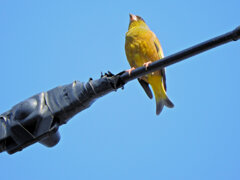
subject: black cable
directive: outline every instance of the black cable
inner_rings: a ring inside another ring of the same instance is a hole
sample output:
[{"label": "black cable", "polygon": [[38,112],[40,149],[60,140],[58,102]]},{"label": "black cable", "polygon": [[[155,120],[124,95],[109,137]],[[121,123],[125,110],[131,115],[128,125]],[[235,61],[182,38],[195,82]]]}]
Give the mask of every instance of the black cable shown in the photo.
[{"label": "black cable", "polygon": [[60,138],[58,131],[58,127],[65,124],[76,114],[90,107],[95,100],[111,92],[123,87],[123,85],[132,80],[165,67],[183,60],[187,58],[231,41],[237,41],[240,37],[240,26],[235,29],[235,30],[209,40],[159,60],[150,64],[147,69],[143,66],[132,71],[130,75],[124,71],[116,75],[109,72],[102,75],[100,79],[92,80],[91,78],[87,83],[76,81],[67,85],[57,87],[46,92],[42,92],[31,97],[15,105],[8,111],[0,115],[0,152],[7,151],[10,155],[36,142],[39,142],[47,147],[51,147],[55,145],[59,142]]},{"label": "black cable", "polygon": [[145,67],[141,67],[137,68],[131,72],[130,76],[128,72],[123,73],[120,77],[124,83],[128,83],[127,82],[140,77],[147,74],[163,68],[165,67],[181,61],[188,58],[203,52],[221,45],[227,43],[231,41],[237,41],[240,37],[240,26],[237,27],[237,28],[232,31],[206,41],[198,44],[189,48],[183,50],[174,54],[161,59],[150,64],[149,65],[146,70],[146,68]]}]

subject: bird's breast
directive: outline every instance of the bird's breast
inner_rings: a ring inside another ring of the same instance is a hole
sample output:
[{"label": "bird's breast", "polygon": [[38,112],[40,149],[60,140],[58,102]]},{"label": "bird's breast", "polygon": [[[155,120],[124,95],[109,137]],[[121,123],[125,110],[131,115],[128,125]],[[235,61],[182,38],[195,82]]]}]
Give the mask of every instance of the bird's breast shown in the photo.
[{"label": "bird's breast", "polygon": [[143,41],[137,38],[130,37],[129,39],[127,36],[126,40],[125,49],[127,57],[127,58],[129,62],[132,67],[139,67],[143,65],[147,50],[146,47],[146,42]]}]

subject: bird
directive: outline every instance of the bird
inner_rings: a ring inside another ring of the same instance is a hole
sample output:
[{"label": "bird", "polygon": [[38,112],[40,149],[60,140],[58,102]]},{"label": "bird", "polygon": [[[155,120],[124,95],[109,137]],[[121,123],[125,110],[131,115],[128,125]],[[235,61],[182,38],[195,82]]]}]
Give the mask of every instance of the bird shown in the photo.
[{"label": "bird", "polygon": [[[131,75],[131,71],[138,67],[145,66],[146,70],[149,64],[160,59],[164,57],[163,51],[159,41],[157,37],[150,29],[146,23],[143,18],[137,15],[129,14],[130,18],[128,29],[126,33],[125,40],[125,51],[127,59],[131,67],[132,68],[126,71]],[[166,93],[167,88],[166,83],[166,79],[165,68],[162,69],[138,78],[139,83],[143,88],[148,97],[151,99],[153,98],[152,92],[149,86],[150,85],[154,93],[156,104],[156,113],[158,116],[161,112],[164,106],[171,108],[175,106],[168,97]]]}]

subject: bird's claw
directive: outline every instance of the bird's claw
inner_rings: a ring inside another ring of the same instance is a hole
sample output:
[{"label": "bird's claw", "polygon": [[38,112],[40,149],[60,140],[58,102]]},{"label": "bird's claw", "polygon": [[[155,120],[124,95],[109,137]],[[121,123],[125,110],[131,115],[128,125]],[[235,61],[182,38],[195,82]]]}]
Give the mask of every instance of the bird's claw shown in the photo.
[{"label": "bird's claw", "polygon": [[150,63],[151,65],[152,61],[149,61],[143,64],[144,67],[145,65],[146,71],[147,69]]},{"label": "bird's claw", "polygon": [[133,67],[130,69],[125,71],[128,72],[129,76],[130,76],[132,71],[135,70],[135,67]]}]

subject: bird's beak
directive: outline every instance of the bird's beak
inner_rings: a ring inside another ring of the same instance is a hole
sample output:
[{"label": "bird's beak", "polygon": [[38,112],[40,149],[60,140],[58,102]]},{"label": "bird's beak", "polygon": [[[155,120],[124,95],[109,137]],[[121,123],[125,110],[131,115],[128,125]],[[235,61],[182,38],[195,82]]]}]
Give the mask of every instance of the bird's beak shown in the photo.
[{"label": "bird's beak", "polygon": [[129,14],[130,18],[130,21],[137,21],[137,16],[132,14]]}]

